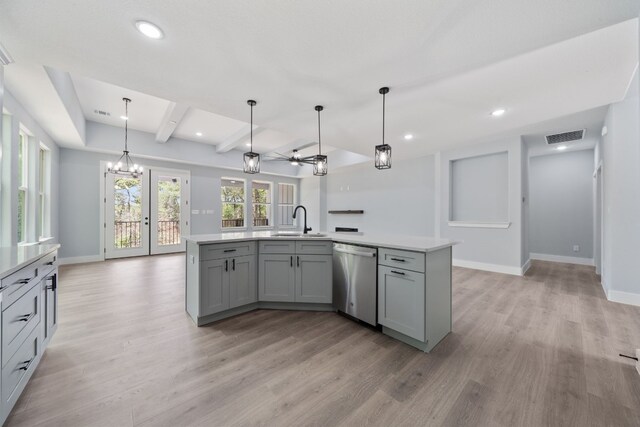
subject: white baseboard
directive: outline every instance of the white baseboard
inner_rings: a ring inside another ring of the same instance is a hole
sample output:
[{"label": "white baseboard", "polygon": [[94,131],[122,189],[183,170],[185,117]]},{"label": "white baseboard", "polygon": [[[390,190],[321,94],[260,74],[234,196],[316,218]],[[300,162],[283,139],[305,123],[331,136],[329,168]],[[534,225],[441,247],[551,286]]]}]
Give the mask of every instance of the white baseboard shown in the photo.
[{"label": "white baseboard", "polygon": [[607,298],[609,301],[626,304],[637,306],[640,306],[640,294],[614,290],[609,290],[607,293]]},{"label": "white baseboard", "polygon": [[84,263],[96,262],[100,261],[104,261],[103,257],[99,255],[92,255],[88,256],[71,257],[63,258],[59,258],[59,265],[77,264]]},{"label": "white baseboard", "polygon": [[576,257],[563,256],[544,254],[534,253],[530,253],[530,259],[535,260],[548,261],[553,262],[564,263],[593,266],[595,265],[593,257],[591,259]]},{"label": "white baseboard", "polygon": [[521,272],[521,274],[523,277],[530,268],[531,266],[531,259],[532,258],[528,259],[522,267]]},{"label": "white baseboard", "polygon": [[519,276],[523,275],[523,268],[510,266],[500,265],[478,262],[455,259],[452,259],[452,265],[454,266],[473,269],[494,272]]}]

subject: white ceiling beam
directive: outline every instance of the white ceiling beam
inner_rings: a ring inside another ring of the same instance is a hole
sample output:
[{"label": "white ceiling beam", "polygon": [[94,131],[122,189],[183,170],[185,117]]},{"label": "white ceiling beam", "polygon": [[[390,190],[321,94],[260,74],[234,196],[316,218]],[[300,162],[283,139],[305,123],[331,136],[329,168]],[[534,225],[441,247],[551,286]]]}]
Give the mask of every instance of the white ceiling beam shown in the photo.
[{"label": "white ceiling beam", "polygon": [[[235,148],[248,138],[250,135],[251,125],[247,124],[247,125],[227,138],[222,142],[216,145],[216,153],[225,153]],[[258,126],[254,125],[253,130],[253,134],[254,136],[261,132],[265,129]]]},{"label": "white ceiling beam", "polygon": [[294,149],[298,150],[302,150],[309,147],[317,144],[317,142],[310,142],[307,140],[297,139],[287,144],[282,146],[281,146],[268,153],[264,154],[264,157],[275,157],[280,154],[285,155],[289,155]]},{"label": "white ceiling beam", "polygon": [[165,112],[155,138],[157,143],[166,143],[173,133],[189,108],[187,105],[171,102],[170,102]]}]

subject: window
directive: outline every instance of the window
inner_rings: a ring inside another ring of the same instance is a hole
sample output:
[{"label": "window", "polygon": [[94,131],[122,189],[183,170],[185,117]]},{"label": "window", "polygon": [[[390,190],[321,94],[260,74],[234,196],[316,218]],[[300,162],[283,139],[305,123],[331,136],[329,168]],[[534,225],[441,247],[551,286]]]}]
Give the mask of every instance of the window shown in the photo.
[{"label": "window", "polygon": [[253,213],[253,227],[269,227],[273,225],[271,219],[272,188],[272,184],[268,182],[252,181],[252,191]]},{"label": "window", "polygon": [[49,198],[48,194],[49,190],[48,185],[50,179],[49,170],[49,150],[41,143],[39,151],[39,208],[37,225],[38,223],[39,238],[49,237]]},{"label": "window", "polygon": [[228,178],[222,178],[221,183],[222,218],[222,229],[245,227],[245,184],[244,180]]},{"label": "window", "polygon": [[292,217],[295,206],[295,192],[296,186],[293,184],[278,183],[278,216],[279,226],[284,227],[295,227],[294,219]]},{"label": "window", "polygon": [[17,230],[17,243],[25,243],[27,239],[27,215],[28,193],[28,135],[20,129],[19,135],[18,158],[18,207]]}]

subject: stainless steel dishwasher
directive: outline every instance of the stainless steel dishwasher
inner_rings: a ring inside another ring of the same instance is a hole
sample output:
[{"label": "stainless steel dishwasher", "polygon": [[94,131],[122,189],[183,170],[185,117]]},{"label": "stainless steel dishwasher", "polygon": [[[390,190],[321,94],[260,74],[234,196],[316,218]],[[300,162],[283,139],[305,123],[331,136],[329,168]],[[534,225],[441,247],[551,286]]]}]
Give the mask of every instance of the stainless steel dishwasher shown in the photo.
[{"label": "stainless steel dishwasher", "polygon": [[333,243],[333,302],[337,310],[374,326],[377,326],[377,248],[337,243]]}]

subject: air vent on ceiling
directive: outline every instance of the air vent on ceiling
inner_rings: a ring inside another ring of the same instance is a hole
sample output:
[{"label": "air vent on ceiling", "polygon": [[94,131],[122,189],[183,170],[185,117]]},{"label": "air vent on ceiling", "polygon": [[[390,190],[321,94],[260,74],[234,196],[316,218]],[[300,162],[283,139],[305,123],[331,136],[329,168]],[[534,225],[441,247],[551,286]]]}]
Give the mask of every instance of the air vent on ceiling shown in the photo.
[{"label": "air vent on ceiling", "polygon": [[112,115],[108,112],[101,110],[95,109],[94,112],[95,114],[103,116],[109,116]]},{"label": "air vent on ceiling", "polygon": [[585,131],[583,128],[582,130],[578,130],[555,134],[545,136],[547,144],[553,144],[564,143],[583,139]]}]

